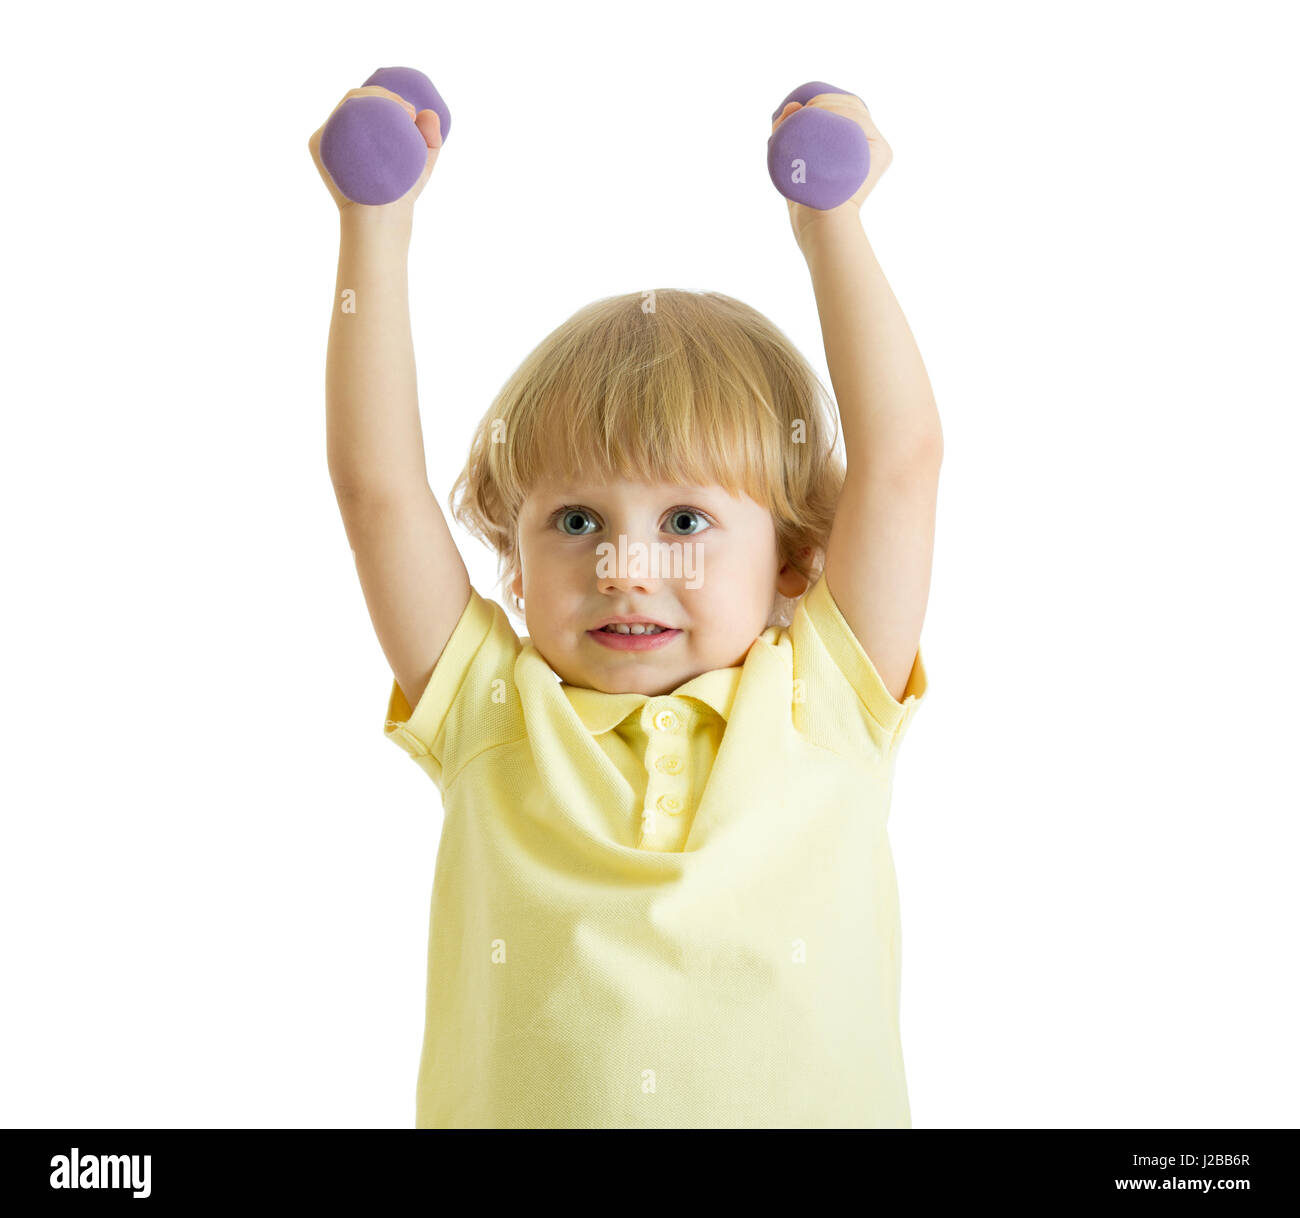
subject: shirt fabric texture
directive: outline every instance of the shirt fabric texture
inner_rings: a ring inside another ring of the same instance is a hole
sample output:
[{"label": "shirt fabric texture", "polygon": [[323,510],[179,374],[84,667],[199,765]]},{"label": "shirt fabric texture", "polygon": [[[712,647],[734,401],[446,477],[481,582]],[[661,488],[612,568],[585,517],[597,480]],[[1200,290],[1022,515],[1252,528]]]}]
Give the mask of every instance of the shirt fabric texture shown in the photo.
[{"label": "shirt fabric texture", "polygon": [[425,1029],[417,1082],[416,1125],[422,1128],[812,1128],[911,1127],[899,1026],[901,944],[897,884],[886,828],[897,748],[928,687],[919,647],[902,701],[895,701],[839,610],[823,577],[798,601],[789,628],[771,626],[754,641],[740,666],[705,672],[665,695],[611,694],[564,684],[527,638],[520,639],[501,606],[474,591],[413,712],[394,680],[383,729],[436,783],[445,809],[431,899]]}]

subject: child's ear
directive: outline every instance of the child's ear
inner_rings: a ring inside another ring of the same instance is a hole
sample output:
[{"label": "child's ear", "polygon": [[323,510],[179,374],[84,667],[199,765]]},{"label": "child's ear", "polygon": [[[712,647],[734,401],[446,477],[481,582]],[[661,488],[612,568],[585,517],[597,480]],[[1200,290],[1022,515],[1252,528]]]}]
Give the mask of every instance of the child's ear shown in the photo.
[{"label": "child's ear", "polygon": [[785,569],[778,581],[777,588],[781,595],[793,600],[796,600],[806,592],[809,586],[809,580],[791,569]]},{"label": "child's ear", "polygon": [[[806,591],[810,584],[809,579],[795,570],[788,561],[780,569],[777,586],[780,593],[790,599],[797,599]],[[806,563],[813,553],[812,547],[805,547],[799,551],[799,558]]]}]

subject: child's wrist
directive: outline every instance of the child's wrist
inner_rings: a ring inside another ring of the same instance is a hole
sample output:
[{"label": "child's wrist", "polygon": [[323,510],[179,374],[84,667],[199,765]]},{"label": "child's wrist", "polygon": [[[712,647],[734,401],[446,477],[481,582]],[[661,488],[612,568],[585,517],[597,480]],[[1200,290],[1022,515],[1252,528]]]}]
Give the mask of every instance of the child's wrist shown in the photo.
[{"label": "child's wrist", "polygon": [[819,247],[841,241],[845,238],[864,234],[861,214],[857,208],[842,206],[819,214],[802,225],[798,234],[799,247],[806,257]]},{"label": "child's wrist", "polygon": [[409,243],[413,225],[413,208],[397,205],[371,206],[352,204],[340,209],[340,239],[382,243],[404,246]]}]

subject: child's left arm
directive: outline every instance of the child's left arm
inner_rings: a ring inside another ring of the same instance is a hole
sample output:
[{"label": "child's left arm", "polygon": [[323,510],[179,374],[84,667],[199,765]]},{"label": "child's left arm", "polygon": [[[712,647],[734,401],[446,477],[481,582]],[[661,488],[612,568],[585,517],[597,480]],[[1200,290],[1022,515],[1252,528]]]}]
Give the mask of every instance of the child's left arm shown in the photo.
[{"label": "child's left arm", "polygon": [[[930,585],[942,436],[936,403],[917,345],[869,244],[858,212],[893,157],[861,101],[852,95],[827,93],[803,103],[849,117],[863,128],[870,146],[870,172],[855,196],[839,206],[824,212],[789,201],[792,228],[811,274],[845,446],[847,474],[827,548],[822,576],[843,616],[892,695],[901,699],[917,654]],[[800,106],[792,101],[773,125],[773,130]]]}]

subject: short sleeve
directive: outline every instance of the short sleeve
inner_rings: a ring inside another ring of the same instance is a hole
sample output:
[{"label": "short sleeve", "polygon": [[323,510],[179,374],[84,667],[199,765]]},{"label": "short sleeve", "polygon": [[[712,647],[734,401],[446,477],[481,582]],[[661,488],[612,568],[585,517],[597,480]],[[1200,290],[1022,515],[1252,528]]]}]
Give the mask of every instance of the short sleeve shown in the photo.
[{"label": "short sleeve", "polygon": [[410,754],[444,791],[467,762],[483,750],[523,735],[522,712],[513,673],[522,644],[500,605],[481,596],[471,585],[468,603],[436,664],[426,687],[413,710],[395,679],[392,683],[384,724],[384,735]]},{"label": "short sleeve", "polygon": [[799,683],[795,697],[807,699],[806,722],[825,738],[825,744],[837,751],[869,749],[891,758],[927,692],[928,680],[919,646],[901,702],[893,697],[836,603],[824,578],[818,580],[800,601],[795,610],[790,631],[794,654],[794,674]]}]

